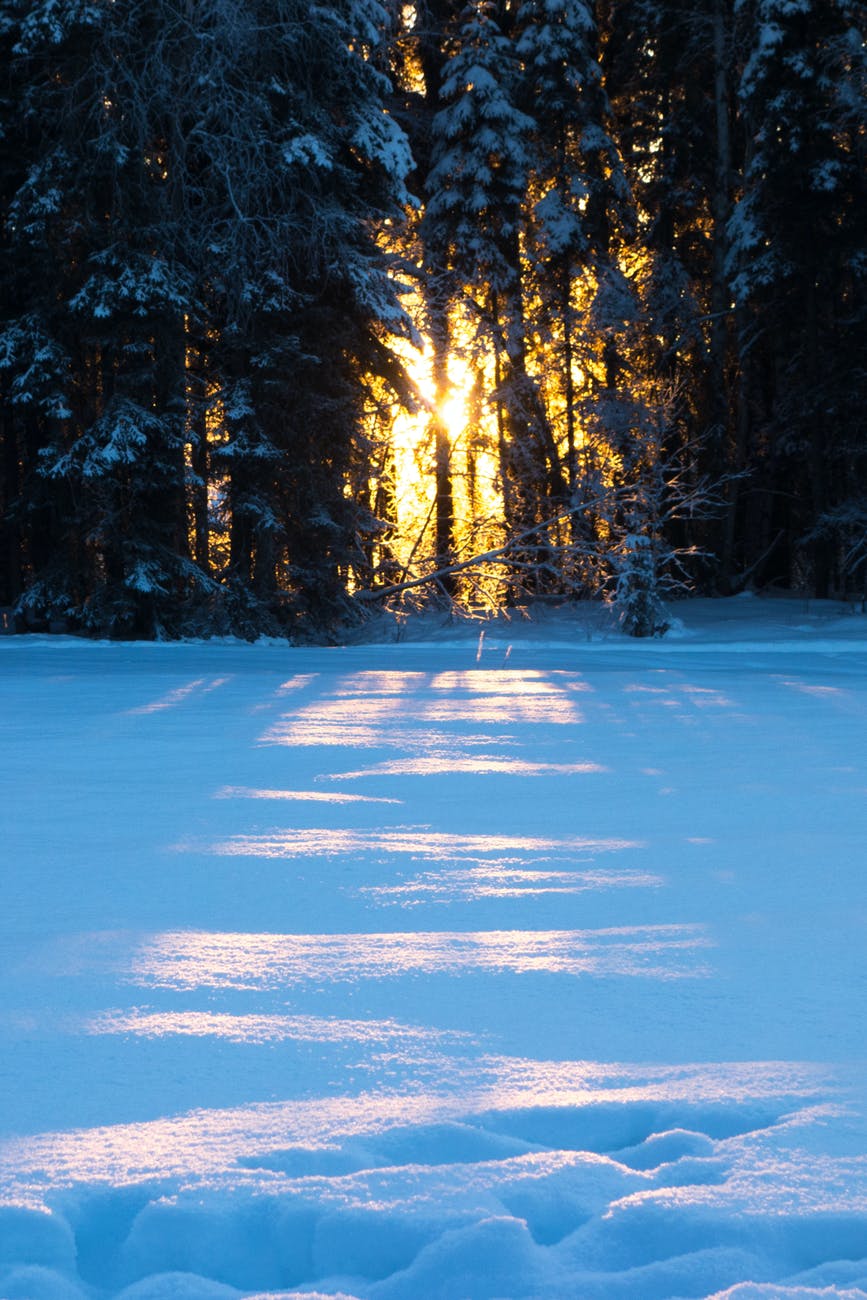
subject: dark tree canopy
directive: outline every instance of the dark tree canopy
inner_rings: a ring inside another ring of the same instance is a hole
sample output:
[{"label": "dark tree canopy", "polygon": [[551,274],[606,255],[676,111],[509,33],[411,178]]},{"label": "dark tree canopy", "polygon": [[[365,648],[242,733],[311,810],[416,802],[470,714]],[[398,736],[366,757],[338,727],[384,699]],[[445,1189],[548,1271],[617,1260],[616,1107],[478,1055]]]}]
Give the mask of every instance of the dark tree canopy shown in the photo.
[{"label": "dark tree canopy", "polygon": [[[646,635],[664,625],[662,595],[686,585],[725,594],[751,583],[805,587],[820,595],[863,588],[867,557],[867,17],[857,0],[471,0],[344,0],[327,6],[294,0],[0,0],[0,605],[7,625],[130,637],[236,634],[332,635],[379,602],[432,598],[461,606],[575,596],[613,599],[628,630]],[[443,413],[461,362],[463,427],[456,436]],[[409,412],[420,427],[410,468],[397,431]],[[403,498],[417,480],[425,485],[420,517],[409,515]],[[430,392],[418,380],[415,345],[425,344]]]}]

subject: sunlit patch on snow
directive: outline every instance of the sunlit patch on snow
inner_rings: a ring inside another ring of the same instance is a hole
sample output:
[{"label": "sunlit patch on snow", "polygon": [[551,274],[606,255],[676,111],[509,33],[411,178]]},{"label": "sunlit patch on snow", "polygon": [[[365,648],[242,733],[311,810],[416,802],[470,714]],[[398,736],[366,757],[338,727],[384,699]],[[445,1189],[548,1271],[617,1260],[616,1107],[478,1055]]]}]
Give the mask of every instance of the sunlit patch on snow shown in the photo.
[{"label": "sunlit patch on snow", "polygon": [[847,696],[847,692],[838,687],[810,683],[795,679],[784,679],[781,684],[789,689],[818,698],[838,698]]},{"label": "sunlit patch on snow", "polygon": [[503,724],[544,723],[562,725],[580,723],[583,719],[576,706],[574,694],[591,690],[586,682],[566,674],[519,671],[470,670],[429,675],[422,673],[364,672],[339,680],[331,697],[283,715],[263,734],[262,743],[307,746],[333,744],[353,746],[402,743],[407,737],[394,729],[394,723],[431,724],[466,722]]},{"label": "sunlit patch on snow", "polygon": [[278,831],[268,834],[236,836],[211,846],[211,851],[222,856],[238,856],[271,859],[369,854],[405,854],[417,858],[446,862],[485,861],[492,855],[498,855],[501,861],[524,862],[531,858],[614,852],[641,847],[640,841],[569,836],[558,838],[493,834],[466,835],[435,832],[425,827],[404,827],[386,830],[365,831],[324,827]]},{"label": "sunlit patch on snow", "polygon": [[[775,1161],[793,1166],[784,1149],[790,1131],[773,1129],[783,1115],[818,1099],[828,1084],[827,1072],[808,1064],[785,1062],[632,1066],[583,1061],[541,1061],[491,1055],[465,1061],[463,1081],[448,1090],[378,1091],[198,1111],[152,1121],[0,1140],[0,1182],[9,1197],[80,1183],[128,1185],[137,1181],[172,1178],[189,1185],[227,1175],[237,1194],[247,1190],[291,1192],[290,1179],[280,1184],[273,1159],[266,1177],[256,1177],[253,1157],[280,1151],[328,1149],[356,1138],[391,1140],[390,1166],[400,1158],[391,1135],[401,1130],[407,1169],[394,1171],[409,1196],[426,1194],[412,1156],[423,1151],[424,1127],[464,1119],[474,1126],[464,1134],[467,1159],[480,1134],[500,1135],[501,1155],[511,1159],[517,1138],[530,1156],[541,1152],[549,1168],[559,1154],[624,1153],[631,1169],[655,1164],[638,1158],[635,1149],[656,1134],[678,1129],[708,1134],[714,1140],[731,1140],[735,1155],[747,1165],[758,1131],[768,1133],[766,1149],[754,1166],[757,1179],[764,1177],[769,1205],[778,1183],[767,1176]],[[356,1189],[340,1178],[304,1179],[307,1192],[314,1198],[356,1200]],[[864,1183],[867,1158],[832,1163],[837,1172]],[[808,1189],[815,1176],[815,1162],[806,1160],[792,1187]],[[841,1196],[849,1196],[839,1177],[825,1182],[827,1201],[839,1187]],[[439,1136],[440,1149],[454,1147],[460,1133]],[[499,1159],[488,1170],[502,1179],[507,1170]],[[468,1176],[466,1167],[456,1170],[457,1184]],[[691,1188],[678,1188],[689,1200]],[[705,1190],[696,1188],[699,1203]]]},{"label": "sunlit patch on snow", "polygon": [[340,679],[332,692],[338,696],[364,697],[381,696],[398,696],[423,688],[430,679],[428,674],[424,672],[367,670],[357,672],[351,676]]},{"label": "sunlit patch on snow", "polygon": [[[744,1134],[733,1134],[724,1144],[732,1168],[728,1177],[717,1184],[698,1187],[672,1186],[638,1192],[623,1199],[614,1210],[619,1214],[667,1211],[675,1214],[685,1206],[690,1212],[722,1211],[725,1215],[764,1218],[813,1215],[867,1215],[867,1156],[862,1154],[846,1155],[830,1154],[810,1148],[801,1135],[813,1128],[821,1129],[830,1119],[840,1118],[840,1108],[829,1104],[802,1108],[781,1118],[775,1125]],[[866,1223],[851,1224],[852,1236],[864,1250]]]},{"label": "sunlit patch on snow", "polygon": [[[194,1111],[143,1122],[39,1134],[0,1142],[0,1230],[24,1253],[58,1270],[55,1290],[46,1290],[47,1268],[32,1271],[39,1290],[12,1289],[11,1295],[84,1296],[62,1280],[81,1273],[91,1291],[116,1294],[112,1276],[134,1282],[128,1296],[258,1295],[332,1294],[336,1275],[363,1279],[362,1294],[405,1300],[426,1296],[548,1295],[589,1298],[707,1294],[722,1282],[756,1276],[786,1278],[814,1265],[851,1270],[824,1278],[855,1276],[867,1226],[867,1157],[823,1151],[822,1126],[840,1112],[824,1100],[833,1082],[825,1069],[797,1062],[627,1065],[473,1054],[438,1082]],[[828,1286],[818,1296],[854,1294]],[[789,1292],[759,1288],[769,1300]]]},{"label": "sunlit patch on snow", "polygon": [[[260,649],[248,680],[246,647],[179,647],[135,649],[106,681],[107,650],[75,645],[76,672],[55,694],[38,663],[7,683],[9,745],[0,1076],[7,1075],[0,1147],[0,1297],[35,1300],[326,1294],[339,1289],[378,1300],[514,1296],[639,1300],[718,1294],[741,1300],[867,1293],[867,1146],[864,1123],[862,908],[858,908],[864,774],[854,738],[864,709],[862,628],[857,656],[831,662],[832,641],[813,662],[767,646],[764,660],[697,658],[672,647],[676,672],[641,668],[671,658],[661,646],[519,646],[508,662],[491,646],[473,670],[475,646]],[[721,1061],[775,1054],[846,1060],[839,1070],[787,1061]],[[622,1065],[568,1059],[584,1053],[636,1056],[656,1064]],[[251,739],[274,722],[288,749],[255,749]],[[510,665],[551,661],[590,672],[520,671]],[[2,653],[38,660],[46,651],[4,645]],[[152,699],[118,727],[117,710]],[[380,671],[403,661],[427,672]],[[338,744],[325,754],[294,745]],[[192,856],[165,853],[179,839]],[[130,655],[147,666],[133,681]]]},{"label": "sunlit patch on snow", "polygon": [[304,674],[295,674],[284,682],[278,687],[277,694],[282,695],[290,694],[296,691],[307,688],[317,680],[319,674],[313,673],[308,673]]},{"label": "sunlit patch on snow", "polygon": [[685,684],[676,688],[676,689],[689,697],[690,702],[699,707],[723,707],[727,708],[734,707],[734,702],[722,692],[713,688]]},{"label": "sunlit patch on snow", "polygon": [[85,1032],[92,1035],[132,1035],[145,1038],[162,1038],[172,1036],[222,1039],[236,1043],[261,1044],[291,1041],[375,1044],[384,1041],[395,1040],[427,1043],[465,1038],[464,1034],[402,1024],[392,1019],[382,1020],[346,1019],[308,1015],[273,1015],[251,1014],[243,1015],[198,1011],[155,1012],[136,1008],[127,1010],[115,1009],[104,1012],[85,1023]]},{"label": "sunlit patch on snow", "polygon": [[361,803],[392,804],[400,804],[401,800],[396,798],[371,796],[333,791],[298,791],[278,789],[262,789],[245,787],[223,786],[213,797],[223,799],[244,799],[313,802],[336,804]]},{"label": "sunlit patch on snow", "polygon": [[294,675],[283,682],[280,685],[266,701],[252,704],[248,707],[251,713],[257,713],[273,711],[277,704],[282,704],[285,697],[312,686],[319,677],[319,673],[300,673]]},{"label": "sunlit patch on snow", "polygon": [[318,779],[337,780],[352,780],[370,776],[393,775],[495,774],[523,776],[572,775],[607,772],[609,769],[595,762],[547,763],[500,757],[488,754],[467,755],[452,752],[386,761],[351,771],[329,774]]},{"label": "sunlit patch on snow", "polygon": [[134,707],[125,711],[129,715],[145,715],[167,710],[175,707],[182,703],[191,695],[201,688],[203,693],[223,683],[227,679],[219,679],[207,686],[205,678],[199,678],[172,690],[155,700],[147,704]]},{"label": "sunlit patch on snow", "polygon": [[[469,670],[437,673],[430,681],[430,690],[453,697],[430,701],[419,701],[414,716],[425,721],[480,721],[510,724],[531,722],[561,724],[582,722],[582,718],[565,682],[555,679],[564,675],[531,670]],[[590,689],[586,682],[577,681],[570,683],[572,692]]]},{"label": "sunlit patch on snow", "polygon": [[384,904],[410,905],[424,902],[445,903],[486,898],[519,898],[550,894],[571,894],[621,888],[656,888],[665,883],[662,877],[639,871],[601,869],[573,871],[522,870],[517,868],[492,864],[468,869],[426,873],[396,885],[361,887],[358,892]]},{"label": "sunlit patch on snow", "polygon": [[[402,724],[436,724],[462,722],[509,725],[530,723],[575,724],[583,720],[568,697],[545,698],[540,702],[536,697],[520,698],[491,696],[475,700],[433,699],[411,705],[398,698],[352,699],[326,701],[279,718],[264,733],[261,743],[297,746],[337,745],[343,746],[411,745],[417,731]],[[435,731],[420,733],[426,743],[434,744],[445,739]]]},{"label": "sunlit patch on snow", "polygon": [[203,687],[202,694],[208,694],[227,684],[232,680],[231,677],[225,676],[216,678]]},{"label": "sunlit patch on snow", "polygon": [[720,708],[734,708],[734,702],[722,692],[716,689],[688,684],[670,684],[664,687],[652,686],[644,684],[633,683],[623,687],[624,693],[648,697],[648,702],[661,704],[667,707],[673,707],[687,703],[699,708],[715,707]]},{"label": "sunlit patch on snow", "polygon": [[566,685],[571,689],[589,691],[590,687],[586,681],[561,672],[544,672],[537,670],[476,670],[448,671],[435,674],[430,683],[432,689],[451,692],[466,692],[483,695],[503,694],[508,696],[533,694],[548,696],[559,694]]},{"label": "sunlit patch on snow", "polygon": [[127,978],[140,986],[181,989],[214,988],[258,989],[287,987],[313,982],[328,984],[402,976],[414,972],[455,976],[468,972],[554,973],[575,976],[627,976],[658,980],[706,977],[711,973],[700,957],[711,945],[704,927],[695,924],[615,927],[601,930],[366,933],[362,934],[257,934],[202,931],[164,932],[142,942],[130,957]]},{"label": "sunlit patch on snow", "polygon": [[573,702],[566,694],[549,692],[513,696],[494,694],[466,699],[450,698],[428,701],[418,707],[407,711],[406,716],[425,722],[479,722],[509,725],[531,723],[539,723],[563,725],[580,723],[584,719]]},{"label": "sunlit patch on snow", "polygon": [[[334,745],[360,747],[383,743],[380,737],[384,731],[394,732],[393,724],[402,720],[402,705],[398,698],[325,700],[280,717],[265,731],[260,743],[294,746]],[[398,743],[402,743],[402,738],[395,737]]]}]

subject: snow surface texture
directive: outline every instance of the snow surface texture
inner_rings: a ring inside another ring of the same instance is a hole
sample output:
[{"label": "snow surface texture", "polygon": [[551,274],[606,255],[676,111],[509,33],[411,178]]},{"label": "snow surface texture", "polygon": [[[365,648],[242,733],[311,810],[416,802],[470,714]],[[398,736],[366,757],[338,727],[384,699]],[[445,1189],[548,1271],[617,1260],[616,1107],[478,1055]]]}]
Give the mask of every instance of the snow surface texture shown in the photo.
[{"label": "snow surface texture", "polygon": [[867,619],[836,606],[752,599],[683,606],[675,638],[647,645],[601,634],[581,618],[468,633],[446,628],[395,644],[300,650],[277,644],[112,645],[33,637],[0,639],[3,904],[0,910],[0,1295],[7,1300],[211,1300],[303,1294],[371,1300],[629,1300],[867,1297],[867,1091],[865,1087],[867,750]]}]

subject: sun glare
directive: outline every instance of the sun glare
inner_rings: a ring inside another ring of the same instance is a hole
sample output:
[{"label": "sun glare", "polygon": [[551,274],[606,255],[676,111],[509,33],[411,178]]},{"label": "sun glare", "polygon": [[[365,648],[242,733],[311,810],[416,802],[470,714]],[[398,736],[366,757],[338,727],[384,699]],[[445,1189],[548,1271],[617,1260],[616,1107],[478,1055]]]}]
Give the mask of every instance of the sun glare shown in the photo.
[{"label": "sun glare", "polygon": [[437,434],[445,432],[448,450],[448,472],[453,504],[456,559],[491,545],[491,537],[481,535],[479,521],[496,526],[503,512],[497,483],[498,465],[494,450],[496,439],[489,410],[480,400],[480,365],[469,354],[468,342],[455,327],[455,345],[448,358],[446,385],[437,385],[434,350],[429,340],[421,350],[397,339],[395,346],[418,396],[419,408],[415,413],[399,412],[391,429],[394,460],[397,554],[400,563],[408,566],[433,552],[436,524]]},{"label": "sun glare", "polygon": [[444,401],[440,402],[436,408],[436,414],[440,423],[448,433],[450,443],[454,446],[464,433],[467,423],[467,394],[461,390],[454,390]]}]

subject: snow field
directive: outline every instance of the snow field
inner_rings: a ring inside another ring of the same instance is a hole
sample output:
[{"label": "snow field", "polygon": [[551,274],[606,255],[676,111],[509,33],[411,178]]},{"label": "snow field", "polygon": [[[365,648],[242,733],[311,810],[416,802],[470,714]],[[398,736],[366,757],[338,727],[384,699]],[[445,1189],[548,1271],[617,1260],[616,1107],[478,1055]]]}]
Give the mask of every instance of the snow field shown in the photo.
[{"label": "snow field", "polygon": [[867,1161],[864,1044],[867,650],[864,620],[809,619],[779,603],[725,603],[726,621],[684,627],[678,640],[650,647],[527,638],[301,651],[275,645],[99,646],[25,638],[0,643],[4,876],[0,1002],[0,1295],[6,1300],[209,1300],[306,1294],[367,1300],[686,1300],[867,1296]]}]

